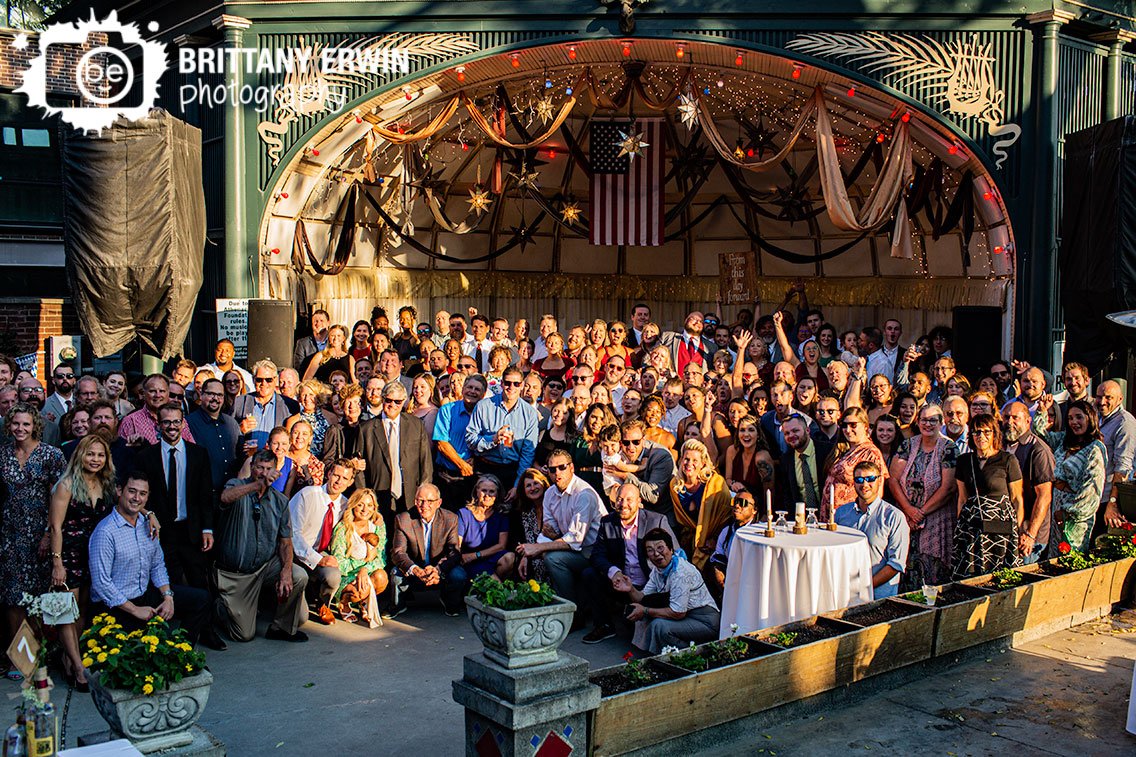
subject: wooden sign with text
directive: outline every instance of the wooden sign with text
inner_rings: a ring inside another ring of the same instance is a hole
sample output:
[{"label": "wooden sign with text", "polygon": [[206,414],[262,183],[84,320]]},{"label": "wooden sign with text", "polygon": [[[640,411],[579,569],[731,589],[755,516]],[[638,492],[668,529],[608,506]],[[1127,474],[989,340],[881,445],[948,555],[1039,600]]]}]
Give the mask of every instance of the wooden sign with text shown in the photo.
[{"label": "wooden sign with text", "polygon": [[719,254],[720,298],[723,304],[751,304],[757,297],[757,276],[753,252],[735,252]]},{"label": "wooden sign with text", "polygon": [[29,679],[36,669],[40,645],[26,619],[21,625],[7,650],[8,657],[16,668],[24,675],[25,679]]}]

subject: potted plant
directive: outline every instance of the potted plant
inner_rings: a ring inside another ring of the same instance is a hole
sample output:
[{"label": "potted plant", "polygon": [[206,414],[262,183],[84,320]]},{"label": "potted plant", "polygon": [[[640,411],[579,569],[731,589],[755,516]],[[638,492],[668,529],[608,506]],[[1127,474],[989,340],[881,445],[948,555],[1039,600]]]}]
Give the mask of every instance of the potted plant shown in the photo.
[{"label": "potted plant", "polygon": [[630,651],[624,655],[624,664],[600,669],[589,674],[590,682],[600,687],[603,697],[591,723],[594,754],[621,754],[643,746],[660,742],[677,733],[684,733],[683,724],[677,724],[675,718],[687,714],[681,709],[675,710],[674,702],[693,702],[693,678],[689,671],[666,662],[661,656],[637,660]]},{"label": "potted plant", "polygon": [[576,605],[555,595],[547,584],[534,581],[499,581],[486,573],[473,580],[469,594],[465,599],[469,618],[474,631],[482,643],[485,656],[500,665],[512,669],[555,662],[558,658],[558,648],[570,631]]},{"label": "potted plant", "polygon": [[150,620],[145,629],[127,632],[110,614],[100,614],[83,634],[80,641],[95,706],[116,736],[128,738],[136,749],[144,753],[191,744],[194,737],[187,731],[199,718],[207,703],[213,677],[204,667],[205,655],[192,647],[182,629],[173,630],[159,615]]},{"label": "potted plant", "polygon": [[1136,578],[1136,571],[1132,568],[1136,560],[1136,536],[1133,532],[1132,524],[1126,523],[1125,528],[1118,533],[1110,533],[1097,537],[1092,551],[1095,557],[1103,561],[1113,563],[1113,570],[1109,602],[1116,603],[1132,595],[1132,585]]}]

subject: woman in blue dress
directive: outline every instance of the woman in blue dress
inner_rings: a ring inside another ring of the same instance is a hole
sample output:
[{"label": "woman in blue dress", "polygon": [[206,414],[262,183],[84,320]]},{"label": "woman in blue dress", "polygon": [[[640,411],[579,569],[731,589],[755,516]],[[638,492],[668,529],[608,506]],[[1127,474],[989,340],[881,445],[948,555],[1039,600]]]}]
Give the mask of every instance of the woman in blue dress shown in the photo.
[{"label": "woman in blue dress", "polygon": [[499,559],[505,554],[509,528],[508,517],[497,509],[497,500],[501,487],[500,481],[493,475],[481,475],[475,482],[471,501],[459,513],[459,536],[461,541],[462,563],[470,579],[484,573],[493,573],[498,579],[508,574],[508,566],[498,566]]}]

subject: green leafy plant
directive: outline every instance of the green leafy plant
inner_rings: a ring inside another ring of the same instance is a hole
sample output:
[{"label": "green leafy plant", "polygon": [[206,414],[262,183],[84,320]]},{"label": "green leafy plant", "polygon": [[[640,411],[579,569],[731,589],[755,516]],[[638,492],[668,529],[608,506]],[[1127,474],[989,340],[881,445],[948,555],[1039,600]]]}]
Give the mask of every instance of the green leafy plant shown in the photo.
[{"label": "green leafy plant", "polygon": [[786,647],[791,647],[796,640],[799,634],[796,632],[781,632],[769,636],[767,640],[779,646]]},{"label": "green leafy plant", "polygon": [[749,648],[744,640],[735,636],[725,640],[712,642],[706,646],[705,655],[713,662],[721,665],[734,663],[744,658]]},{"label": "green leafy plant", "polygon": [[1097,537],[1092,551],[1094,556],[1101,561],[1105,562],[1136,557],[1136,537],[1130,530],[1123,534],[1108,534]]},{"label": "green leafy plant", "polygon": [[499,581],[489,574],[482,574],[472,581],[469,594],[488,607],[504,610],[514,610],[545,606],[555,602],[556,598],[549,585],[534,580],[522,581],[505,580]]},{"label": "green leafy plant", "polygon": [[923,591],[916,591],[901,595],[900,598],[913,602],[921,604],[927,604],[927,599]]},{"label": "green leafy plant", "polygon": [[697,672],[706,670],[709,664],[707,660],[696,648],[692,641],[690,645],[687,649],[672,652],[668,658],[668,662],[676,666],[693,672]]},{"label": "green leafy plant", "polygon": [[100,682],[104,687],[130,690],[136,693],[149,695],[200,671],[205,665],[205,655],[194,650],[183,629],[173,630],[164,620],[157,616],[150,620],[145,629],[127,632],[110,614],[100,614],[93,619],[91,627],[82,635],[80,645],[84,655],[83,666],[100,675]]},{"label": "green leafy plant", "polygon": [[629,683],[640,685],[648,683],[652,680],[652,675],[647,669],[643,660],[635,659],[630,651],[624,655],[625,664],[620,672]]},{"label": "green leafy plant", "polygon": [[993,572],[991,582],[994,587],[998,589],[1007,589],[1016,587],[1022,585],[1025,581],[1024,576],[1017,570],[1010,568],[1003,568]]},{"label": "green leafy plant", "polygon": [[1071,545],[1067,542],[1062,541],[1058,546],[1058,551],[1060,554],[1056,561],[1057,565],[1065,570],[1074,571],[1086,569],[1092,567],[1093,563],[1084,554],[1077,550],[1072,549]]}]

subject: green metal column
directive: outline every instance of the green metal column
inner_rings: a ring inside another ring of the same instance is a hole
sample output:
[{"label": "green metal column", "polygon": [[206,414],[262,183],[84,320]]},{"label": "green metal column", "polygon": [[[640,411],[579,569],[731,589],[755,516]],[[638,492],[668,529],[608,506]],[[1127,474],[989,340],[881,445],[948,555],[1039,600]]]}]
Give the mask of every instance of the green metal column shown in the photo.
[{"label": "green metal column", "polygon": [[[225,246],[225,295],[232,298],[253,297],[256,293],[249,269],[249,252],[246,248],[245,235],[245,190],[247,179],[245,172],[245,119],[244,106],[239,103],[239,94],[244,84],[245,75],[241,66],[237,65],[226,72],[226,85],[232,88],[235,104],[225,108],[224,123],[225,164],[224,170],[225,220],[224,238]],[[213,26],[223,32],[225,46],[231,48],[242,47],[244,31],[252,25],[250,20],[237,16],[224,14],[213,20]]]},{"label": "green metal column", "polygon": [[1069,13],[1053,10],[1026,17],[1034,30],[1036,75],[1032,98],[1035,112],[1033,169],[1035,176],[1032,207],[1031,244],[1019,258],[1017,298],[1018,306],[1017,331],[1020,336],[1018,343],[1020,355],[1034,364],[1056,369],[1061,367],[1050,366],[1053,341],[1056,337],[1056,251],[1057,229],[1056,187],[1060,178],[1056,174],[1056,150],[1058,135],[1057,93],[1059,60],[1058,35],[1061,26],[1074,18]]},{"label": "green metal column", "polygon": [[1109,50],[1105,69],[1102,117],[1102,121],[1114,120],[1122,115],[1121,95],[1122,79],[1122,51],[1125,44],[1133,39],[1132,33],[1116,30],[1093,36],[1093,40],[1108,44]]}]

